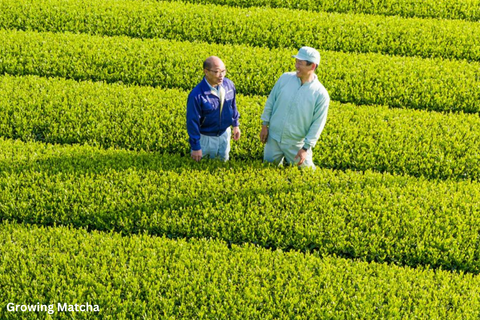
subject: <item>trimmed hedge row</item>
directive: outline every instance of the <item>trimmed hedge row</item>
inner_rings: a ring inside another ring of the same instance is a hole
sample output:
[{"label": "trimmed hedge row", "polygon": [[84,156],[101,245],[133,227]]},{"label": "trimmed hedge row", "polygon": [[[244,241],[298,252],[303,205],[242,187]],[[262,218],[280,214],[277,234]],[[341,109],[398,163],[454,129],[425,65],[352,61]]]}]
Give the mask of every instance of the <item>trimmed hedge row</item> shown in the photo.
[{"label": "trimmed hedge row", "polygon": [[126,235],[147,231],[152,234],[176,238],[214,238],[237,244],[248,242],[267,248],[295,249],[307,252],[316,251],[320,254],[334,254],[350,258],[412,266],[426,265],[437,268],[480,273],[480,250],[478,246],[478,235],[480,231],[480,185],[472,182],[436,181],[368,172],[346,172],[318,169],[314,173],[291,168],[280,170],[257,161],[233,161],[226,163],[204,161],[197,163],[187,157],[141,152],[102,150],[90,147],[71,147],[1,141],[0,166],[0,219],[47,225],[66,225],[102,230],[114,230]]},{"label": "trimmed hedge row", "polygon": [[[360,1],[344,0],[183,0],[186,2],[208,4],[213,4],[243,7],[262,7],[283,8],[298,9],[322,12],[320,11],[346,13],[360,13],[392,16],[449,19],[461,19],[473,21],[480,21],[480,0],[460,0],[456,1],[450,0],[364,0]],[[177,0],[164,0],[167,1],[179,1]]]},{"label": "trimmed hedge row", "polygon": [[276,48],[297,48],[306,45],[325,50],[348,52],[374,52],[393,55],[429,57],[438,57],[476,61],[480,60],[480,25],[474,22],[416,19],[406,19],[399,17],[369,16],[354,14],[336,14],[307,12],[299,10],[257,8],[245,9],[207,5],[187,4],[180,2],[157,2],[130,0],[119,1],[113,0],[51,0],[46,3],[29,0],[4,0],[0,6],[0,28],[60,32],[68,31],[111,36],[124,35],[146,38],[160,37],[165,39],[227,44],[246,44],[253,46]]},{"label": "trimmed hedge row", "polygon": [[[281,319],[345,318],[350,319],[476,319],[480,303],[478,293],[480,286],[478,277],[420,268],[416,270],[379,264],[349,261],[334,257],[321,257],[294,252],[270,251],[251,245],[229,246],[220,241],[204,240],[176,241],[144,235],[125,237],[112,233],[87,232],[64,227],[50,228],[25,226],[4,222],[0,226],[0,283],[7,284],[0,293],[2,319],[46,319],[48,312],[9,312],[6,307],[9,302],[19,305],[52,305],[52,319],[89,319],[93,318],[112,319],[132,319],[137,318],[160,319]],[[58,312],[58,304],[98,305],[99,312]]]},{"label": "trimmed hedge row", "polygon": [[[229,77],[235,82],[239,92],[245,94],[268,95],[275,82],[282,73],[293,69],[293,60],[290,56],[297,51],[282,49],[267,49],[243,46],[180,42],[151,39],[140,40],[123,37],[96,37],[88,35],[58,34],[12,31],[0,31],[0,57],[0,73],[20,75],[60,76],[80,80],[92,80],[167,87],[179,87],[188,91],[201,79],[203,59],[211,55],[221,56],[229,70]],[[359,104],[381,104],[393,107],[412,108],[446,111],[478,112],[480,108],[480,64],[446,60],[391,57],[374,54],[353,54],[325,52],[318,75],[334,100]]]},{"label": "trimmed hedge row", "polygon": [[[3,76],[0,80],[0,135],[9,138],[65,144],[76,143],[137,150],[143,150],[182,155],[189,154],[188,138],[185,125],[185,109],[187,93],[176,89],[165,89],[146,87],[131,87],[115,84],[84,82],[61,79],[47,79],[34,76],[21,77]],[[392,110],[385,107],[357,106],[331,102],[327,124],[317,146],[314,150],[314,160],[319,166],[337,169],[371,170],[427,177],[431,179],[465,179],[480,180],[480,119],[476,115],[444,114],[412,110]],[[263,158],[263,147],[258,138],[261,122],[260,117],[266,98],[238,95],[238,102],[241,118],[242,139],[238,142],[232,142],[232,157],[246,160]]]}]

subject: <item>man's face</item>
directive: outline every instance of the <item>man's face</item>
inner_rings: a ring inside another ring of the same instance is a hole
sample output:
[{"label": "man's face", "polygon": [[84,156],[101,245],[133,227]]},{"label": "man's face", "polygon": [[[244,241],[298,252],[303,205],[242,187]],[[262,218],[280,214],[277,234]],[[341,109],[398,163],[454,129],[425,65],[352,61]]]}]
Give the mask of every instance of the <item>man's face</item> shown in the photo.
[{"label": "man's face", "polygon": [[226,73],[226,69],[225,66],[221,60],[214,60],[210,69],[204,69],[205,76],[207,80],[210,84],[215,86],[218,85],[222,84],[224,78]]},{"label": "man's face", "polygon": [[314,69],[314,64],[307,66],[307,61],[303,60],[296,59],[295,63],[296,75],[298,78],[308,75],[309,72]]}]

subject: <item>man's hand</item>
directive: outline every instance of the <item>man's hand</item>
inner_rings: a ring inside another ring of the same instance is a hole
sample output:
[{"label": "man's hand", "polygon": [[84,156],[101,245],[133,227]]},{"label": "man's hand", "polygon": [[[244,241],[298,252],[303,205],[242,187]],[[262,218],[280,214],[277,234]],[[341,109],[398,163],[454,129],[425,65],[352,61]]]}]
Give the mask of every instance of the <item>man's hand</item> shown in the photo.
[{"label": "man's hand", "polygon": [[202,156],[202,151],[201,149],[199,150],[193,151],[192,149],[191,155],[192,159],[198,162],[201,160]]},{"label": "man's hand", "polygon": [[299,166],[303,164],[307,156],[307,151],[305,151],[302,147],[298,152],[294,159],[295,160],[299,159],[299,160],[297,164]]},{"label": "man's hand", "polygon": [[239,140],[241,135],[241,131],[240,131],[239,127],[233,127],[233,138],[236,142],[237,141]]},{"label": "man's hand", "polygon": [[268,126],[264,125],[262,125],[262,127],[260,135],[260,139],[263,144],[264,144],[267,142],[268,134],[268,130],[269,132]]}]

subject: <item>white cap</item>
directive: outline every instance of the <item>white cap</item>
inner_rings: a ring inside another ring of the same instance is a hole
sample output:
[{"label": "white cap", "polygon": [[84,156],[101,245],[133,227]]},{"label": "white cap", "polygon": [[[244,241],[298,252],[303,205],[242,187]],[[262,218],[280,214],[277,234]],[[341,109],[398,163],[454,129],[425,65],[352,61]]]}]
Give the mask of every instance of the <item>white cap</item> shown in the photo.
[{"label": "white cap", "polygon": [[300,60],[305,60],[317,64],[315,65],[319,65],[320,61],[320,55],[318,51],[316,49],[309,47],[303,46],[305,47],[300,48],[297,55],[291,56]]}]

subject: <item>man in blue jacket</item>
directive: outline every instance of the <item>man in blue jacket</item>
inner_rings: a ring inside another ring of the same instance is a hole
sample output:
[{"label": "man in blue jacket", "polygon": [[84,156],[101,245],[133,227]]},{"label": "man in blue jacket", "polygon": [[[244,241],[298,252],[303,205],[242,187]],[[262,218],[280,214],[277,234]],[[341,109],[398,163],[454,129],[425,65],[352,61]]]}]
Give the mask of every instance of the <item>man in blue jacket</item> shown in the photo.
[{"label": "man in blue jacket", "polygon": [[316,169],[312,159],[312,149],[316,144],[325,125],[326,121],[330,98],[328,93],[315,74],[316,69],[320,61],[320,54],[313,47],[302,47],[294,58],[296,58],[295,67],[296,71],[284,73],[277,81],[266,102],[262,116],[262,127],[259,139],[265,144],[264,153],[264,161],[282,164],[284,157],[289,164],[296,164],[300,167],[309,167]]},{"label": "man in blue jacket", "polygon": [[[215,56],[211,56],[204,61],[203,67],[205,76],[199,84],[190,92],[187,102],[187,131],[189,135],[189,141],[191,149],[191,157],[196,161],[200,161],[202,157],[215,158],[219,158],[224,161],[229,160],[230,140],[233,133],[233,140],[239,140],[241,133],[239,127],[239,114],[236,104],[236,90],[233,82],[225,77],[226,69],[224,64],[221,59]],[[233,132],[229,127],[233,126]]]}]

